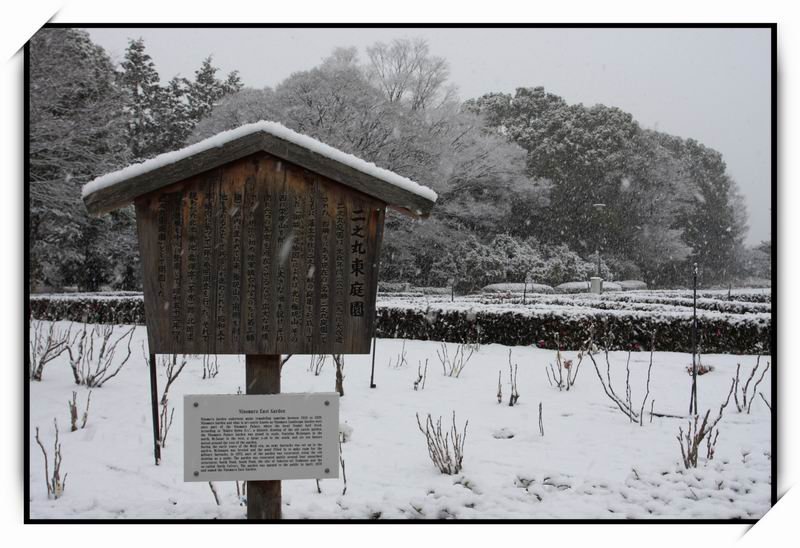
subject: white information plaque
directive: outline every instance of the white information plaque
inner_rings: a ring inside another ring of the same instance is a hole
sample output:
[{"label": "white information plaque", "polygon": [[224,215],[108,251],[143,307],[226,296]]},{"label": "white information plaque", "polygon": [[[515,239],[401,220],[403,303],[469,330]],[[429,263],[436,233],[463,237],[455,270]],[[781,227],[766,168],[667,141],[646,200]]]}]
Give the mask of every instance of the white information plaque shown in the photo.
[{"label": "white information plaque", "polygon": [[317,479],[338,477],[339,453],[338,441],[339,429],[339,402],[337,393],[302,393],[266,395],[184,395],[184,481],[199,481]]}]

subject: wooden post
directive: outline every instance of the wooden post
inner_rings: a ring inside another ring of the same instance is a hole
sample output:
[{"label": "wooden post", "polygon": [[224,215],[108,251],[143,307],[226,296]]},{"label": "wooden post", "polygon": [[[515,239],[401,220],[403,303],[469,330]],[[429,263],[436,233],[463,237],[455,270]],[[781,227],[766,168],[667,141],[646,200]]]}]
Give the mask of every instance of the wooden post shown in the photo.
[{"label": "wooden post", "polygon": [[158,403],[157,384],[156,355],[151,353],[149,356],[150,382],[151,402],[154,440],[154,454],[155,464],[159,466],[161,457],[160,446],[160,433],[159,422]]},{"label": "wooden post", "polygon": [[[281,355],[246,355],[246,394],[280,394],[280,379]],[[252,520],[281,520],[281,480],[268,480],[266,481],[247,481],[247,519]]]}]

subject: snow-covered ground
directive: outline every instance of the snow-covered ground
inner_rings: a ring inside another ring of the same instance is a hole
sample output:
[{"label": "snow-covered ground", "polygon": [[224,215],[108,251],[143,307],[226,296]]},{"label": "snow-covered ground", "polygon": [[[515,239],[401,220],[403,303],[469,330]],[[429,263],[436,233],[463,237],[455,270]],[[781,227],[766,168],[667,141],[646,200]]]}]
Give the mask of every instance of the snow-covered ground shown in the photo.
[{"label": "snow-covered ground", "polygon": [[[528,347],[511,347],[513,363],[518,364],[519,404],[509,408],[509,346],[483,345],[474,355],[459,378],[444,377],[436,352],[441,343],[405,340],[406,365],[395,367],[403,340],[378,339],[374,389],[369,389],[371,356],[347,356],[340,420],[353,430],[343,449],[348,486],[344,496],[342,479],[321,481],[319,494],[314,480],[283,481],[283,514],[284,518],[365,519],[507,518],[516,519],[607,518],[760,518],[770,506],[770,412],[758,395],[750,414],[739,413],[731,400],[720,423],[715,459],[706,462],[704,443],[698,469],[683,470],[677,436],[686,419],[648,417],[649,399],[643,426],[631,423],[606,396],[590,360],[584,358],[574,387],[568,392],[550,386],[544,368],[556,359],[554,351]],[[222,505],[217,506],[208,484],[182,482],[182,398],[184,394],[230,394],[244,388],[244,357],[221,355],[219,376],[203,380],[200,357],[194,357],[169,391],[175,413],[160,467],[153,463],[148,371],[141,349],[146,333],[141,326],[135,330],[132,360],[107,385],[92,391],[87,428],[69,433],[68,401],[76,389],[80,415],[89,390],[74,385],[66,353],[47,365],[41,381],[30,384],[30,513],[32,518],[245,518],[246,510],[237,498],[234,482],[216,482]],[[650,389],[656,413],[686,416],[691,379],[686,371],[691,355],[659,352],[654,357]],[[453,410],[460,430],[468,419],[462,472],[454,476],[441,475],[430,461],[414,414],[443,416],[442,427],[449,427]],[[756,356],[703,355],[703,364],[715,366],[712,372],[699,377],[699,406],[714,416],[727,395],[737,362],[748,375]],[[334,369],[330,359],[318,377],[309,370],[309,356],[293,356],[283,368],[282,392],[333,391]],[[42,452],[33,438],[36,425],[49,452],[52,471],[53,418],[58,420],[63,457],[62,474],[67,473],[65,493],[59,500],[47,499]],[[630,364],[632,402],[637,411],[644,395],[649,352],[632,353]],[[624,396],[626,352],[612,352],[612,378],[615,389]],[[424,390],[413,391],[418,365],[429,360]],[[771,389],[769,373],[758,389],[769,399]],[[502,377],[503,404],[497,402],[498,371]],[[542,402],[544,435],[539,432],[539,403]],[[164,370],[159,368],[159,391],[164,388]],[[565,358],[576,359],[576,352],[565,352]]]}]

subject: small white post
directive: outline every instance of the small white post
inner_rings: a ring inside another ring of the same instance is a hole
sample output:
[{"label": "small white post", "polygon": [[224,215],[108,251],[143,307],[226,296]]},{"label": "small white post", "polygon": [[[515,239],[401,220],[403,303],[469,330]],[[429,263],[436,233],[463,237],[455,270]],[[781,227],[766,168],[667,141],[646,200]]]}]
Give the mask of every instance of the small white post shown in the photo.
[{"label": "small white post", "polygon": [[591,284],[590,292],[593,294],[602,294],[602,288],[603,280],[600,276],[595,276],[590,278]]}]

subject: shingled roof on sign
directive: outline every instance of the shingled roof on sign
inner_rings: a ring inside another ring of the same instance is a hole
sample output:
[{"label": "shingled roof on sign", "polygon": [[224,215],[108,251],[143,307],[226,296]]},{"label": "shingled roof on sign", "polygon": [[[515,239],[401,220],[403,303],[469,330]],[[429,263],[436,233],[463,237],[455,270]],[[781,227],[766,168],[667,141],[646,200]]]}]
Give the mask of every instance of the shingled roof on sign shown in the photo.
[{"label": "shingled roof on sign", "polygon": [[326,177],[384,202],[389,206],[417,217],[427,217],[437,198],[434,191],[413,181],[271,121],[260,121],[223,132],[177,151],[169,152],[148,160],[102,176],[84,185],[81,193],[89,214],[98,215],[127,205],[140,196],[254,153],[263,151]]}]

